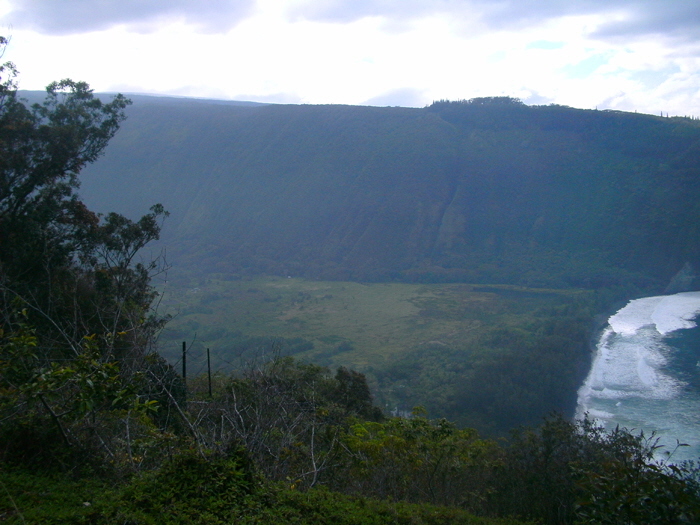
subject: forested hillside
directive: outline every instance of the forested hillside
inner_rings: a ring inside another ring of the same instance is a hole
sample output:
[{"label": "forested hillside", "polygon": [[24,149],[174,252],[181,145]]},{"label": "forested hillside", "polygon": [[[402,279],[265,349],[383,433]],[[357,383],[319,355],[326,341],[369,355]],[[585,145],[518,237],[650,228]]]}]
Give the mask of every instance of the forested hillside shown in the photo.
[{"label": "forested hillside", "polygon": [[[415,404],[427,407],[430,413],[493,435],[504,435],[516,424],[536,424],[551,410],[573,415],[577,391],[590,364],[589,341],[595,329],[594,318],[624,300],[645,294],[693,289],[700,256],[700,185],[700,121],[555,106],[527,106],[514,99],[501,97],[436,103],[426,108],[260,105],[138,96],[127,110],[128,117],[101,159],[83,172],[81,194],[92,207],[136,216],[156,199],[172,214],[164,224],[161,243],[170,266],[165,302],[175,317],[160,338],[161,353],[177,364],[183,340],[190,343],[193,370],[203,371],[206,348],[210,348],[215,370],[234,370],[244,357],[267,351],[273,339],[291,341],[283,352],[322,365],[352,367],[366,374],[379,401],[388,409],[410,410]],[[352,281],[366,283],[466,283],[464,288],[375,288],[341,284]],[[486,284],[528,287],[524,289],[477,288]],[[285,278],[287,284],[266,280],[266,275]]]},{"label": "forested hillside", "polygon": [[500,283],[534,286],[599,288],[620,285],[662,291],[684,266],[688,277],[700,261],[699,217],[700,123],[696,120],[553,106],[526,106],[510,97],[436,103],[424,109],[333,106],[238,105],[201,101],[136,97],[122,130],[111,143],[102,161],[86,169],[81,194],[95,208],[135,215],[157,197],[172,214],[163,231],[169,258],[176,268],[235,275],[261,273],[341,280]]}]

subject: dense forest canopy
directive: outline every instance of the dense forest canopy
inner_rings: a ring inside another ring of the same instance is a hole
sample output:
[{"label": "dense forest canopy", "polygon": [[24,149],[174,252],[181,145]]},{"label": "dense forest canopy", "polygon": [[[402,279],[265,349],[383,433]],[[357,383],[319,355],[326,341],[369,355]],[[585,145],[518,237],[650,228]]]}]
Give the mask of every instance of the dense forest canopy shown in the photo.
[{"label": "dense forest canopy", "polygon": [[113,140],[103,160],[87,169],[82,194],[96,208],[135,214],[155,194],[173,214],[163,233],[175,268],[233,274],[268,273],[338,280],[507,283],[534,286],[594,288],[621,285],[662,291],[683,267],[694,269],[699,263],[697,218],[700,123],[696,120],[607,111],[581,110],[559,106],[527,106],[515,99],[496,97],[453,102],[439,101],[424,109],[339,106],[235,105],[209,102],[137,97],[121,133]]}]

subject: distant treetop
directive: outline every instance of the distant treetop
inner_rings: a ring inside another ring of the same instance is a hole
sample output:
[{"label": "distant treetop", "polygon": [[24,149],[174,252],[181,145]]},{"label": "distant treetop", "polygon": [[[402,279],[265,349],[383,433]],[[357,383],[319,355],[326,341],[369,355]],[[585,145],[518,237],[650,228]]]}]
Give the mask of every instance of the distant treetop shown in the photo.
[{"label": "distant treetop", "polygon": [[496,97],[478,97],[476,98],[451,101],[444,99],[438,101],[434,101],[430,107],[434,108],[451,104],[456,105],[485,106],[501,105],[514,106],[523,106],[525,105],[523,101],[517,98],[505,96],[498,96]]}]

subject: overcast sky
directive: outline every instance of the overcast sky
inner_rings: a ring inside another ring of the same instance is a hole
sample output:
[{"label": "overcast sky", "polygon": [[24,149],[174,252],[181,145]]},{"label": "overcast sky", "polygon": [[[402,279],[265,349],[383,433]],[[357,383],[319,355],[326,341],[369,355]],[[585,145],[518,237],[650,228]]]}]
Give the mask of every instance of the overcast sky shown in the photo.
[{"label": "overcast sky", "polygon": [[67,77],[88,82],[97,92],[115,91],[287,103],[425,106],[435,100],[507,95],[519,98],[529,104],[562,104],[580,108],[616,109],[656,114],[700,116],[700,0],[0,0],[0,34],[12,38],[4,57],[18,65],[21,89],[41,89],[51,81]]}]

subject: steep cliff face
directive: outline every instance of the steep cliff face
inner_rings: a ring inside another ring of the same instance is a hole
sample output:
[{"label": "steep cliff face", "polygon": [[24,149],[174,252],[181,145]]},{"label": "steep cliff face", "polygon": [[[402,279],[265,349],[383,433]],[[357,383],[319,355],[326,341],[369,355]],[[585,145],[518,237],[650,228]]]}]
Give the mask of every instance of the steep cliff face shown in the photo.
[{"label": "steep cliff face", "polygon": [[128,118],[103,159],[85,172],[82,194],[93,207],[137,214],[154,202],[162,202],[171,213],[163,234],[173,263],[202,271],[279,273],[338,279],[503,282],[534,285],[597,286],[631,282],[644,286],[665,286],[686,262],[696,266],[700,258],[700,184],[700,126],[697,121],[613,112],[582,111],[563,107],[528,107],[509,99],[483,99],[459,103],[438,103],[424,109],[329,106],[238,106],[201,101],[137,98]]}]

